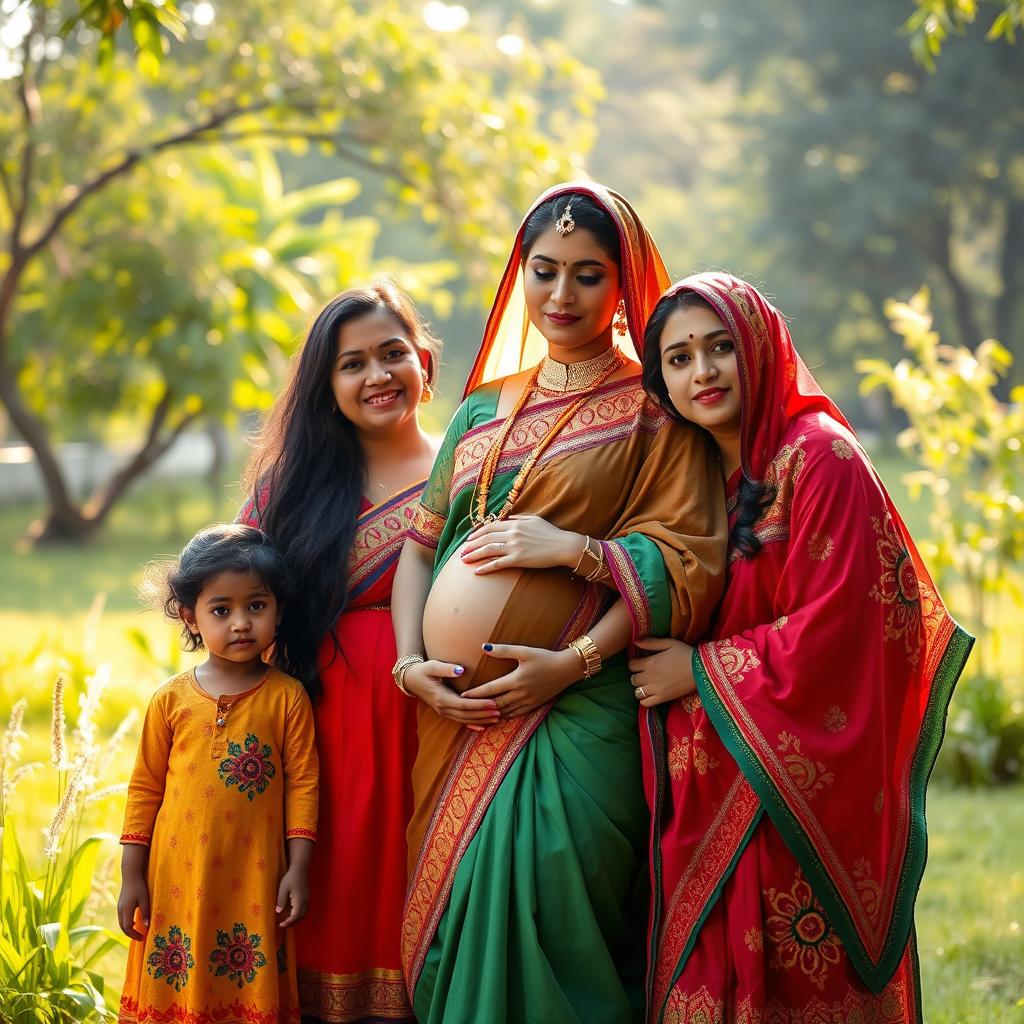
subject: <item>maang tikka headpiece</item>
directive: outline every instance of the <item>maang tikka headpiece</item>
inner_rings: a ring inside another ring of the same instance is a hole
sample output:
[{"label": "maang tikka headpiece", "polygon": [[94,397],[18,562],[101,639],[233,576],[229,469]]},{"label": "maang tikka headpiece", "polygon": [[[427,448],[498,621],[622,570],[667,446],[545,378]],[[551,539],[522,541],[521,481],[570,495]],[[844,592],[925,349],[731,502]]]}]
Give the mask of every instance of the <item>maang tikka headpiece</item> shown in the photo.
[{"label": "maang tikka headpiece", "polygon": [[559,236],[564,237],[572,232],[575,228],[576,224],[571,214],[572,199],[566,206],[563,212],[556,222],[555,229]]}]

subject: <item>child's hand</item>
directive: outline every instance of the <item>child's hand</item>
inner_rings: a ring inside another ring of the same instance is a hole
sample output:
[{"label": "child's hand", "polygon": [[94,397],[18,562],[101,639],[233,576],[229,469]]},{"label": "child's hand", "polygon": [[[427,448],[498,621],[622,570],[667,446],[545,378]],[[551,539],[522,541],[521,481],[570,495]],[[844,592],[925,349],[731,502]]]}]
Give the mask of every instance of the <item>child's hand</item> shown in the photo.
[{"label": "child's hand", "polygon": [[123,932],[130,938],[137,941],[143,941],[145,936],[135,928],[134,923],[137,909],[144,927],[148,928],[150,912],[149,894],[145,879],[141,877],[126,877],[123,881],[117,905],[118,922]]},{"label": "child's hand", "polygon": [[305,869],[294,865],[283,876],[279,885],[275,909],[278,914],[286,913],[286,916],[278,921],[279,927],[286,928],[301,920],[307,913],[309,904],[308,883]]}]

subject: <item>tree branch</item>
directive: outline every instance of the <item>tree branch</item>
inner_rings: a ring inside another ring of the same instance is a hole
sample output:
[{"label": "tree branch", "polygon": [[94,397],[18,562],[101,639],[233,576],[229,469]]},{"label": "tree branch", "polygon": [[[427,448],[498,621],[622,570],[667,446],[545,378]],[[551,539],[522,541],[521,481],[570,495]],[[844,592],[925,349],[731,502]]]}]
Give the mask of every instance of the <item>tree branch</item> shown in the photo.
[{"label": "tree branch", "polygon": [[99,527],[130,484],[163,456],[187,428],[206,411],[202,408],[186,415],[166,435],[160,437],[160,430],[166,422],[173,402],[173,394],[169,386],[152,412],[145,439],[126,465],[113,475],[86,503],[84,514],[94,529]]},{"label": "tree branch", "polygon": [[257,113],[271,106],[271,100],[245,106],[234,106],[212,115],[203,122],[151,143],[144,148],[128,151],[112,166],[78,188],[70,199],[56,210],[49,223],[35,240],[24,248],[27,257],[33,257],[48,244],[64,223],[87,198],[100,191],[111,182],[130,171],[145,158],[178,146],[208,142],[204,136],[231,121],[251,113]]},{"label": "tree branch", "polygon": [[301,138],[310,142],[323,142],[332,146],[343,159],[355,165],[376,173],[383,173],[393,177],[403,184],[414,187],[414,183],[397,165],[375,161],[371,158],[349,147],[366,144],[363,139],[349,138],[327,132],[312,132],[301,129],[277,128],[266,127],[243,131],[219,133],[218,140],[224,142],[241,142],[259,139],[290,139]]}]

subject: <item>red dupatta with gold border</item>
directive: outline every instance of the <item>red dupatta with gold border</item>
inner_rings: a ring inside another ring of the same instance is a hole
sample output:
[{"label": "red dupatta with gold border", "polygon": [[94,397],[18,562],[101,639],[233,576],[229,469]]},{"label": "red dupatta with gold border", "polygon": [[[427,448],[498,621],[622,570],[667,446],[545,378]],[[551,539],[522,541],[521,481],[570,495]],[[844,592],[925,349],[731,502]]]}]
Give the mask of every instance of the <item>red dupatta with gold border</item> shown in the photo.
[{"label": "red dupatta with gold border", "polygon": [[764,547],[751,561],[731,551],[730,579],[709,638],[693,654],[698,693],[647,714],[643,722],[646,785],[654,809],[652,869],[655,878],[648,997],[652,1019],[658,1020],[709,911],[763,813],[767,812],[806,876],[862,980],[875,992],[882,990],[904,956],[913,925],[913,907],[926,859],[925,788],[941,739],[948,703],[973,641],[948,614],[904,524],[842,413],[823,393],[795,350],[784,318],[755,288],[727,274],[700,274],[681,281],[670,291],[693,290],[710,302],[736,341],[742,399],[741,436],[743,474],[774,487],[774,500],[754,528]]}]

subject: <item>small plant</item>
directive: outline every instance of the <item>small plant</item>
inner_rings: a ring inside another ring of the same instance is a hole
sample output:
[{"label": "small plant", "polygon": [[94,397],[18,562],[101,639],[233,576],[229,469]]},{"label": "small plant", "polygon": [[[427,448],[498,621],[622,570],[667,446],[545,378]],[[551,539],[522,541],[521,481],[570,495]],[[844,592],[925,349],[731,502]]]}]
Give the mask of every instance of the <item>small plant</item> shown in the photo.
[{"label": "small plant", "polygon": [[51,769],[56,776],[54,812],[46,829],[42,863],[35,868],[27,861],[15,830],[17,818],[10,805],[21,780],[44,765],[19,763],[26,700],[16,702],[0,744],[0,819],[3,823],[0,850],[0,891],[2,895],[0,939],[0,1020],[17,1024],[55,1024],[108,1021],[117,1018],[106,1002],[103,976],[96,970],[99,961],[114,948],[127,945],[127,939],[95,921],[94,885],[99,855],[112,836],[102,834],[82,835],[86,806],[125,788],[120,786],[97,787],[128,732],[134,727],[137,714],[129,715],[107,743],[97,744],[95,719],[109,675],[109,667],[101,667],[88,678],[74,732],[68,738],[65,719],[63,677],[58,677],[52,692],[51,737]]},{"label": "small plant", "polygon": [[926,493],[930,501],[929,534],[919,547],[959,616],[978,639],[965,677],[954,695],[940,771],[958,782],[979,785],[1021,777],[1024,713],[1019,666],[1006,653],[1019,638],[1019,622],[1024,620],[1024,580],[1020,569],[1024,558],[1024,386],[1012,390],[1009,405],[998,399],[995,389],[1012,364],[1012,355],[995,340],[984,341],[974,350],[942,344],[932,325],[927,289],[921,289],[908,303],[888,302],[886,310],[895,332],[902,336],[910,357],[893,366],[881,360],[861,360],[856,368],[866,375],[860,387],[864,393],[883,386],[910,422],[897,441],[918,467],[904,477],[913,498]]}]

